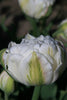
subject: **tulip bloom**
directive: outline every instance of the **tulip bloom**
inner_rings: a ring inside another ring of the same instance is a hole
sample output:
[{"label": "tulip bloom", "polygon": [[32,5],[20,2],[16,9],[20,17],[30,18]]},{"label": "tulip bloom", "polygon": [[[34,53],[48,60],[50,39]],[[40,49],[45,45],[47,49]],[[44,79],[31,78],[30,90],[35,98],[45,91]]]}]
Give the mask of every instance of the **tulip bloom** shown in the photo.
[{"label": "tulip bloom", "polygon": [[65,55],[66,55],[64,50],[62,46],[60,45],[58,41],[56,41],[52,38],[49,36],[45,36],[45,37],[42,35],[36,38],[28,34],[27,34],[25,38],[23,39],[22,40],[20,44],[16,44],[15,42],[10,42],[7,49],[4,49],[0,51],[0,56],[1,54],[0,60],[2,65],[7,72],[16,80],[23,84],[28,85],[37,85],[48,84],[52,83],[57,80],[57,79],[61,73],[62,73],[65,68],[65,62],[66,64]]},{"label": "tulip bloom", "polygon": [[0,89],[5,92],[5,93],[9,95],[10,94],[14,91],[14,81],[4,70],[1,74],[0,72]]},{"label": "tulip bloom", "polygon": [[19,4],[24,12],[25,13],[30,16],[36,18],[42,18],[40,17],[45,16],[50,9],[51,5],[53,5],[53,4],[55,0],[18,0],[19,2]]},{"label": "tulip bloom", "polygon": [[58,27],[58,30],[53,34],[53,38],[54,37],[59,40],[63,42],[65,44],[67,44],[67,19],[66,19],[62,21]]}]

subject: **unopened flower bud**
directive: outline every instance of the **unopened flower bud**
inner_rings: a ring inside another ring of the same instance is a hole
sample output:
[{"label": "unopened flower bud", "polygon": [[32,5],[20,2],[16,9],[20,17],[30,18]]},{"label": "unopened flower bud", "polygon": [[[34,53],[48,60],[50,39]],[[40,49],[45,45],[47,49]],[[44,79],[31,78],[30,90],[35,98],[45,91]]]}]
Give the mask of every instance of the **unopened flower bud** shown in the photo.
[{"label": "unopened flower bud", "polygon": [[0,89],[5,92],[5,93],[9,95],[10,94],[14,91],[14,80],[6,73],[8,72],[2,71],[4,72],[0,73]]},{"label": "unopened flower bud", "polygon": [[65,21],[64,19],[58,27],[58,30],[53,34],[53,38],[54,37],[59,40],[63,42],[64,45],[67,44],[67,19],[65,19]]},{"label": "unopened flower bud", "polygon": [[41,18],[41,17],[46,15],[47,13],[51,8],[51,7],[53,4],[55,0],[18,0],[19,2],[19,4],[24,12],[25,13],[30,16],[36,18]]},{"label": "unopened flower bud", "polygon": [[[16,80],[23,84],[28,85],[37,85],[48,84],[52,83],[57,80],[57,79],[63,71],[64,71],[66,62],[65,55],[66,55],[64,50],[60,44],[52,38],[49,36],[45,36],[45,37],[42,35],[36,38],[28,34],[27,34],[25,38],[23,39],[22,40],[20,44],[17,44],[13,42],[10,42],[8,46],[8,49],[5,49],[0,51],[0,55],[2,55],[0,59],[1,63],[6,71]],[[8,69],[7,67],[8,65]]]}]

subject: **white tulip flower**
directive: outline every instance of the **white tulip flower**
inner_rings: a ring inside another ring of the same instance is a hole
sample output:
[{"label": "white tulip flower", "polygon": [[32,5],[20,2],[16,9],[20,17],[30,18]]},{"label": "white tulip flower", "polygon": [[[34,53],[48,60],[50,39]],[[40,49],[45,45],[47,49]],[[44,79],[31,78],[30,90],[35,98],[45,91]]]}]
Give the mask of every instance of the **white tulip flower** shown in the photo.
[{"label": "white tulip flower", "polygon": [[19,2],[19,4],[24,12],[28,15],[35,18],[42,18],[40,17],[45,16],[48,11],[48,10],[51,5],[53,5],[53,4],[55,0],[18,0]]},{"label": "white tulip flower", "polygon": [[40,36],[36,38],[28,34],[27,34],[25,38],[23,39],[22,40],[20,44],[17,44],[13,42],[10,42],[8,46],[8,49],[4,49],[0,51],[0,55],[1,55],[0,59],[1,63],[6,71],[16,80],[23,84],[28,85],[37,85],[48,84],[52,83],[57,80],[57,79],[61,73],[62,73],[65,68],[65,52],[61,45],[59,43],[49,36],[45,36],[41,35]]}]

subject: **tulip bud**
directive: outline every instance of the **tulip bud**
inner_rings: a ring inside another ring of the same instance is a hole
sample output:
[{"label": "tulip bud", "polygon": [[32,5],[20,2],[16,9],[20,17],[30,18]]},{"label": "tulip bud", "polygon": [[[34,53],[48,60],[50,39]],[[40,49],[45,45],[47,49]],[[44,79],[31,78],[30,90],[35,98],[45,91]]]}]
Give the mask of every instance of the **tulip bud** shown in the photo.
[{"label": "tulip bud", "polygon": [[10,42],[8,46],[8,49],[5,49],[0,51],[0,55],[3,55],[0,58],[1,63],[6,71],[16,80],[23,84],[28,85],[37,85],[48,84],[52,83],[57,80],[57,79],[61,73],[62,73],[65,68],[66,61],[65,56],[66,55],[65,51],[59,43],[49,36],[45,36],[45,37],[42,35],[36,38],[28,34],[27,34],[25,38],[23,39],[22,40],[20,44],[17,44],[13,42]]},{"label": "tulip bud", "polygon": [[5,92],[5,93],[9,95],[10,94],[14,91],[14,81],[4,70],[0,75],[0,89]]},{"label": "tulip bud", "polygon": [[53,4],[55,0],[18,0],[19,2],[19,4],[24,12],[25,13],[30,16],[36,18],[41,18],[41,17],[46,15],[49,10],[50,12],[51,7]]},{"label": "tulip bud", "polygon": [[61,22],[62,23],[58,26],[58,30],[53,34],[53,38],[54,37],[59,40],[63,42],[64,45],[67,44],[67,19],[65,19],[65,20]]}]

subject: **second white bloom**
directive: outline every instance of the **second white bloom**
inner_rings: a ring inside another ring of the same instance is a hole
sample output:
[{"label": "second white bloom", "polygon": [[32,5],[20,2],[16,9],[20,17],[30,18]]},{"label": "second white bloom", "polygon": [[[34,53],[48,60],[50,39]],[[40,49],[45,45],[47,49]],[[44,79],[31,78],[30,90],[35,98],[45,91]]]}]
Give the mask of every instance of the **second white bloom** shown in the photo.
[{"label": "second white bloom", "polygon": [[40,17],[45,16],[50,6],[53,5],[53,4],[55,0],[18,0],[21,7],[24,12],[28,15],[32,17],[38,18],[42,18]]}]

